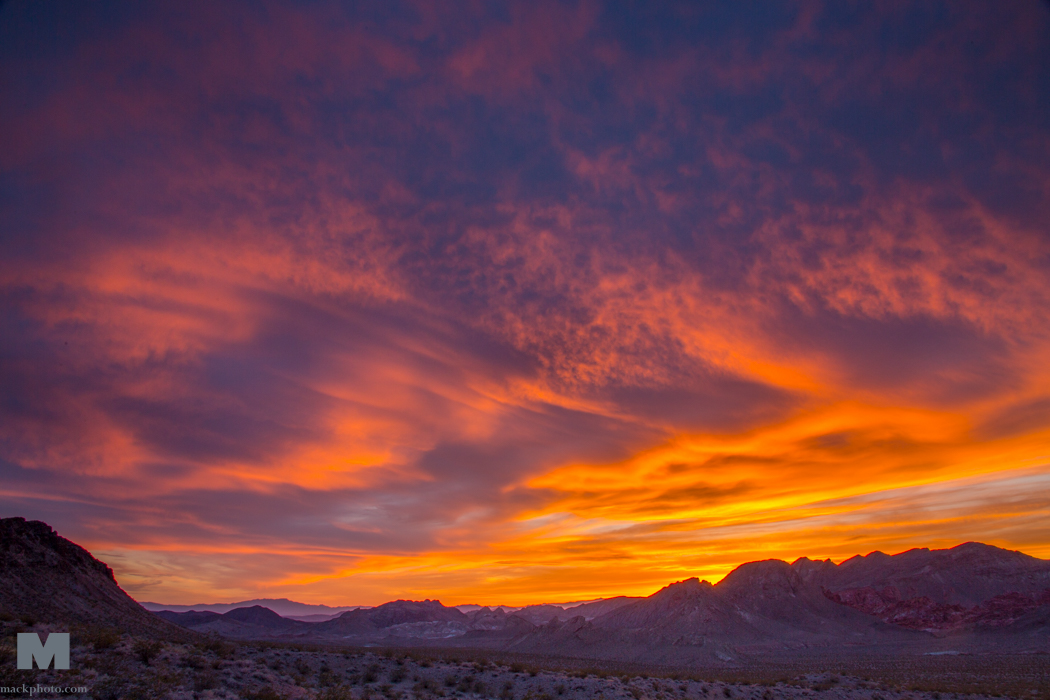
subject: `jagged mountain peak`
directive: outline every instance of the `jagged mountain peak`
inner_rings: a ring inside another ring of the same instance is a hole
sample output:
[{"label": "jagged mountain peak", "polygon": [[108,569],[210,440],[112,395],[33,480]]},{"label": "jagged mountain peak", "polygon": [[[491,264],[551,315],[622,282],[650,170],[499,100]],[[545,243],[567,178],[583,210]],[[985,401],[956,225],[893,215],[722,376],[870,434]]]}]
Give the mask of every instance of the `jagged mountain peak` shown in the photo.
[{"label": "jagged mountain peak", "polygon": [[430,621],[465,621],[468,617],[456,608],[447,608],[437,600],[427,599],[423,601],[399,600],[384,604],[365,612],[368,619],[371,623],[380,628],[384,628],[400,624]]},{"label": "jagged mountain peak", "polygon": [[812,560],[806,557],[800,557],[790,564],[791,568],[796,571],[803,580],[807,582],[824,575],[836,569],[836,565],[831,559],[819,560]]},{"label": "jagged mountain peak", "polygon": [[713,587],[707,580],[702,581],[696,577],[692,577],[687,579],[675,582],[666,586],[655,593],[653,597],[679,597],[699,594],[708,591]]},{"label": "jagged mountain peak", "polygon": [[803,587],[803,580],[792,566],[781,560],[772,559],[747,563],[736,568],[714,587],[728,596],[740,595],[747,596],[757,595],[766,597],[777,592],[791,594]]}]

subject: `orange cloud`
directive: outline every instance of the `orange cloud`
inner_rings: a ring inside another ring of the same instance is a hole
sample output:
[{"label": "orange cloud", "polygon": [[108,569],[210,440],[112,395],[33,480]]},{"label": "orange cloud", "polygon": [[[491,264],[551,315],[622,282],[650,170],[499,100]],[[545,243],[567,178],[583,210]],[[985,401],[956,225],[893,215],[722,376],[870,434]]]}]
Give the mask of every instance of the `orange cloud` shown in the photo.
[{"label": "orange cloud", "polygon": [[687,575],[717,578],[748,558],[847,555],[977,539],[1045,555],[1050,372],[1047,136],[1044,127],[1045,12],[1031,7],[1012,17],[959,6],[935,21],[918,11],[909,35],[897,8],[778,7],[759,25],[731,8],[523,5],[450,14],[426,4],[389,15],[324,3],[302,10],[275,3],[262,13],[192,4],[177,16],[158,8],[100,24],[90,8],[60,8],[42,19],[5,5],[9,26],[79,27],[70,42],[43,54],[16,37],[0,43],[5,85],[0,117],[10,148],[0,148],[0,419],[0,502],[6,513],[44,519],[109,560],[132,595],[175,603],[268,596],[353,605],[406,597],[507,604],[647,592]]}]

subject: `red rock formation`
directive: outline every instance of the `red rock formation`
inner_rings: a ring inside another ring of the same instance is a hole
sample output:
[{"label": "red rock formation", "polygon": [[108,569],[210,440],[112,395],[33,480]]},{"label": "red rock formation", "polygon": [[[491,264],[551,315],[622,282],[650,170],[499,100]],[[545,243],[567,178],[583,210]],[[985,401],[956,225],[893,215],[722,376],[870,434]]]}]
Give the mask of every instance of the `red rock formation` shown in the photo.
[{"label": "red rock formation", "polygon": [[975,626],[999,627],[1011,624],[1026,613],[1042,605],[1050,604],[1050,589],[1037,593],[1023,593],[1015,592],[999,595],[970,608],[954,604],[938,603],[925,596],[916,597],[902,600],[898,589],[891,586],[878,590],[872,587],[853,588],[835,592],[824,590],[825,596],[836,602],[873,616],[885,622],[912,629],[949,630]]}]

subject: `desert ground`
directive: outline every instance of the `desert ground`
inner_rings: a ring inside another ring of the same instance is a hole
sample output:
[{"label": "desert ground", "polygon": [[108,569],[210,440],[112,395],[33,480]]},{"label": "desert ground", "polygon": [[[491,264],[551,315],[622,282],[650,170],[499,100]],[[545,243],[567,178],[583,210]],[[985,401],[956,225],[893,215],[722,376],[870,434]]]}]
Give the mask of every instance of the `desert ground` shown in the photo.
[{"label": "desert ground", "polygon": [[[832,662],[825,664],[813,659],[733,669],[676,669],[607,664],[595,666],[593,661],[493,656],[487,652],[316,647],[284,643],[248,642],[238,643],[216,638],[192,644],[161,642],[98,629],[74,630],[70,671],[15,671],[14,636],[17,631],[48,631],[46,626],[26,624],[32,620],[3,620],[2,686],[9,689],[34,686],[33,697],[117,699],[224,700],[425,700],[435,698],[522,700],[759,700],[806,698],[836,700],[965,700],[994,697],[1050,698],[1050,659],[1039,656],[991,656],[853,660],[853,668]],[[35,692],[36,686],[88,689],[84,692]],[[29,692],[5,692],[4,697],[29,697]]]}]

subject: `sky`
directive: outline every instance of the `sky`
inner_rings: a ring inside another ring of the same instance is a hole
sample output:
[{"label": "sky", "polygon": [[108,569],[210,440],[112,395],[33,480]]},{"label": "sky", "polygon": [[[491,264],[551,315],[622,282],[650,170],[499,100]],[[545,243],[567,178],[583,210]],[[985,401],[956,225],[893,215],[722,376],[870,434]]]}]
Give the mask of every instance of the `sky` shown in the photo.
[{"label": "sky", "polygon": [[43,520],[111,565],[121,585],[137,600],[184,604],[270,597],[333,605],[374,604],[400,598],[511,605],[645,594],[692,575],[716,581],[740,563],[758,559],[833,558],[981,541],[1050,559],[1050,2],[485,2],[11,2],[0,5],[0,515]]}]

